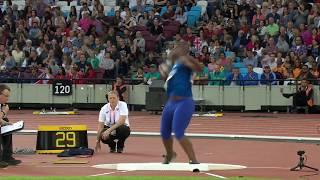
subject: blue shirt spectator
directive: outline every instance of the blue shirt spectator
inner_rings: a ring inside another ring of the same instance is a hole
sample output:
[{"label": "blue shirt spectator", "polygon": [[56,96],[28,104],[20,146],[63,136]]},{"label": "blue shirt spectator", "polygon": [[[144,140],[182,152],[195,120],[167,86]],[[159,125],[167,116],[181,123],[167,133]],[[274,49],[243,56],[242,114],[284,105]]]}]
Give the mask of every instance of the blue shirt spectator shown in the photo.
[{"label": "blue shirt spectator", "polygon": [[275,85],[276,83],[276,76],[271,70],[270,66],[265,66],[264,68],[264,72],[261,76],[260,83],[262,85]]},{"label": "blue shirt spectator", "polygon": [[232,73],[227,76],[226,81],[226,85],[232,85],[230,86],[237,85],[243,85],[243,81],[244,79],[242,75],[240,73],[239,68],[233,68],[232,71]]},{"label": "blue shirt spectator", "polygon": [[[244,85],[258,85],[259,83],[259,75],[255,72],[253,71],[253,67],[252,65],[248,65],[248,72],[245,76],[244,79],[245,80]],[[256,81],[253,81],[254,80]]]}]

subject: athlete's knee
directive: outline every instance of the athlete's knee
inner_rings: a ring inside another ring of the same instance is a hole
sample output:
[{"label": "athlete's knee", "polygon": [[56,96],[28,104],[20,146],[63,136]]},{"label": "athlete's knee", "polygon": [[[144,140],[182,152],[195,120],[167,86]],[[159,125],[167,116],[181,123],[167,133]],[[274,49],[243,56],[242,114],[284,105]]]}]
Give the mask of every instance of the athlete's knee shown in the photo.
[{"label": "athlete's knee", "polygon": [[171,132],[167,129],[163,128],[162,127],[160,131],[162,139],[166,139],[165,140],[170,138],[171,136]]},{"label": "athlete's knee", "polygon": [[177,140],[181,140],[184,136],[185,138],[185,133],[184,129],[175,129],[174,132],[175,136]]}]

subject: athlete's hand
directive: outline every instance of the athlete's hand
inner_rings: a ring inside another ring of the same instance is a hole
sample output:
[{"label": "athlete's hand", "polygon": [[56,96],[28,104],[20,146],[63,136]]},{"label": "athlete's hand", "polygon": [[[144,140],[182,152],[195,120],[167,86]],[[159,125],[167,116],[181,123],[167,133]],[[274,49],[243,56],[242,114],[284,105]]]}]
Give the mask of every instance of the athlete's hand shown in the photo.
[{"label": "athlete's hand", "polygon": [[168,69],[170,69],[168,65],[164,63],[163,63],[159,65],[159,71],[162,77],[165,79],[168,77],[169,73],[170,70]]}]

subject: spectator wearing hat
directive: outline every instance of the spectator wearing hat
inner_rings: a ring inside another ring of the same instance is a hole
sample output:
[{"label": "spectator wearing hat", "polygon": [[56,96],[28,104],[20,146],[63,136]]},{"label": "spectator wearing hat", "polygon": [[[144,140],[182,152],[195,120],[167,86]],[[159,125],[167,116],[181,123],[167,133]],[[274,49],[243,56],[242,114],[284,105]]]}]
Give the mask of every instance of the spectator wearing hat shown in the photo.
[{"label": "spectator wearing hat", "polygon": [[151,64],[150,67],[150,72],[146,73],[144,77],[144,82],[149,85],[153,84],[152,83],[152,80],[157,80],[161,79],[161,77],[160,72],[157,70],[157,66],[155,64]]}]

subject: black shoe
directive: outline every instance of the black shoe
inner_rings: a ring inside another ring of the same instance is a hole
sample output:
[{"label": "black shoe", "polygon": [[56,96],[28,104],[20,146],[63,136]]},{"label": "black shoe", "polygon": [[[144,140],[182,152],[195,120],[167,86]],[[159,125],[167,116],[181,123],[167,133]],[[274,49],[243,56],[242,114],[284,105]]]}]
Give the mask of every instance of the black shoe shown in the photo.
[{"label": "black shoe", "polygon": [[163,155],[164,159],[165,160],[161,163],[165,164],[168,164],[175,159],[177,155],[176,152],[174,152],[170,155]]},{"label": "black shoe", "polygon": [[123,148],[118,148],[117,151],[117,153],[122,153],[123,152]]},{"label": "black shoe", "polygon": [[20,164],[22,161],[20,160],[18,160],[14,158],[10,158],[10,159],[3,160],[7,163],[9,164],[7,165],[14,165],[12,166]]},{"label": "black shoe", "polygon": [[190,164],[201,164],[197,161],[194,161],[190,160],[189,163]]},{"label": "black shoe", "polygon": [[6,168],[9,164],[8,163],[4,161],[0,161],[0,168]]},{"label": "black shoe", "polygon": [[116,151],[116,149],[114,148],[110,148],[110,153],[115,153]]}]

